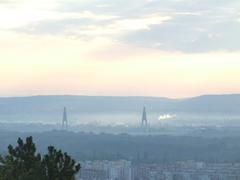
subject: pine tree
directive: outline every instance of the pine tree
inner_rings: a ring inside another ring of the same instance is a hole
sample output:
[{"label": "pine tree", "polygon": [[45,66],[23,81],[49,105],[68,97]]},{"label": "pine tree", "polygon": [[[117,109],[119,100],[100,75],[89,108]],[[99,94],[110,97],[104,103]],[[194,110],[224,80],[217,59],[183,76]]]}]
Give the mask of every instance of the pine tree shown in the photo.
[{"label": "pine tree", "polygon": [[75,180],[75,176],[80,169],[80,164],[76,164],[76,162],[66,153],[62,153],[62,150],[57,150],[52,146],[48,146],[48,154],[44,155],[42,159],[41,155],[36,153],[36,147],[33,142],[32,137],[27,137],[25,143],[20,137],[17,142],[18,145],[15,148],[11,145],[8,146],[8,154],[4,157],[0,156],[0,180],[60,180]]},{"label": "pine tree", "polygon": [[47,176],[47,180],[74,180],[74,177],[76,173],[80,170],[80,164],[77,164],[76,166],[76,162],[66,153],[62,153],[62,151],[60,150],[56,150],[53,146],[49,146],[48,149],[48,154],[44,156],[43,161],[43,167],[45,167],[46,174]]}]

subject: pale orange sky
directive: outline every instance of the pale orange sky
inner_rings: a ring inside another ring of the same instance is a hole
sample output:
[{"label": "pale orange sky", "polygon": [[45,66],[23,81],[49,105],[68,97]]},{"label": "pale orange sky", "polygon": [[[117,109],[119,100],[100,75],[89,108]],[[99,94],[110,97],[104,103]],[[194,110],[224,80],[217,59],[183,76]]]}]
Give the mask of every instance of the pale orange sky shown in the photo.
[{"label": "pale orange sky", "polygon": [[[169,50],[160,48],[153,46],[127,42],[118,38],[140,31],[151,31],[154,26],[162,26],[165,21],[170,21],[175,18],[166,14],[150,13],[143,17],[125,18],[115,14],[97,14],[88,9],[83,10],[79,13],[73,12],[62,12],[58,10],[59,5],[54,0],[49,3],[43,2],[37,5],[32,1],[25,1],[19,4],[10,5],[0,4],[0,83],[0,96],[21,96],[55,94],[98,95],[137,96],[159,96],[179,98],[207,94],[240,93],[240,51],[221,48],[211,49],[197,52],[184,50],[178,48]],[[116,18],[116,20],[104,26],[97,24],[87,25],[86,29],[69,26],[59,33],[54,28],[55,33],[45,32],[35,32],[37,23],[65,20],[77,18],[81,20],[108,21]],[[4,18],[10,15],[9,19]]]}]

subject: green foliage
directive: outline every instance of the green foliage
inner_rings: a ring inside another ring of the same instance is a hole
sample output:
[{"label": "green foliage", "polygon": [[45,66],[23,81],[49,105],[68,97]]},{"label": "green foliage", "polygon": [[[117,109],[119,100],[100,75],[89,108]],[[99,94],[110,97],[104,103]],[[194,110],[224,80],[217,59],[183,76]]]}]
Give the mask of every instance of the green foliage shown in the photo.
[{"label": "green foliage", "polygon": [[52,146],[48,146],[48,152],[42,159],[41,155],[36,153],[36,147],[33,142],[32,137],[27,137],[25,144],[20,137],[17,142],[19,144],[14,149],[12,145],[8,145],[8,154],[4,157],[0,156],[0,180],[60,180],[74,180],[76,174],[80,169],[80,164],[76,164],[76,162],[66,153],[62,153],[62,150],[57,150]]},{"label": "green foliage", "polygon": [[44,156],[42,163],[45,170],[47,176],[47,180],[74,180],[74,174],[80,170],[80,164],[76,165],[75,161],[66,153],[62,153],[61,150],[57,151],[53,146],[49,146],[48,149],[48,154]]}]

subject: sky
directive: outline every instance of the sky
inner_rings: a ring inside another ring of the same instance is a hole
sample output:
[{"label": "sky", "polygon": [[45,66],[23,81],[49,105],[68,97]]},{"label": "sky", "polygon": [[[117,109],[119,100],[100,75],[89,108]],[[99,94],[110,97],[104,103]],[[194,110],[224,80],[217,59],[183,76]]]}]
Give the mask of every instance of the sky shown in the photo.
[{"label": "sky", "polygon": [[240,0],[121,0],[0,0],[0,96],[60,95],[64,94],[81,95],[128,96],[157,96],[177,98],[196,96],[204,94],[219,94],[240,93],[240,87],[240,4]]}]

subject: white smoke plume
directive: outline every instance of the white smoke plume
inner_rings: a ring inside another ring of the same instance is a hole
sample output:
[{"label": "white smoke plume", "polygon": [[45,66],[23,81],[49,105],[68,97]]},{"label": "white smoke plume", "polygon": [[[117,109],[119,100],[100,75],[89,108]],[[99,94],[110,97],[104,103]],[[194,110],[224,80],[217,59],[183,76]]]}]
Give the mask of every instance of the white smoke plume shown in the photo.
[{"label": "white smoke plume", "polygon": [[159,121],[172,119],[176,117],[176,114],[163,114],[161,115],[160,115],[158,119]]}]

